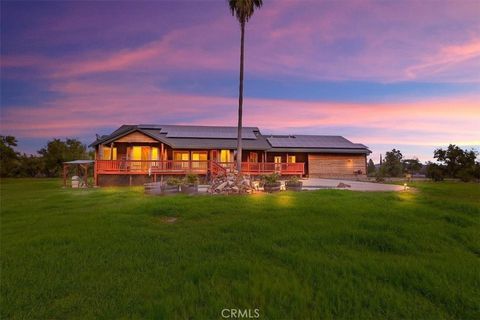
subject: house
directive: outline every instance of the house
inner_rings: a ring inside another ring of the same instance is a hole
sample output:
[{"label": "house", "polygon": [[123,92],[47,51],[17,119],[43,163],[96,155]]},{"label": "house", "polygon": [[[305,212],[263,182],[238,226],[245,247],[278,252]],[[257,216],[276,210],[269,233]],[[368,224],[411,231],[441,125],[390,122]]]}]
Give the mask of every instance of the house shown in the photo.
[{"label": "house", "polygon": [[[236,147],[237,127],[173,125],[123,125],[109,135],[100,137],[89,146],[95,148],[95,184],[102,186],[108,185],[139,184],[168,176],[194,173],[210,178],[233,169],[236,165],[234,160]],[[371,152],[365,145],[353,143],[340,136],[312,135],[263,135],[257,127],[242,127],[243,150],[242,155],[242,173],[250,175],[259,175],[277,173],[283,176],[293,175],[336,178],[340,177],[344,178],[365,177],[366,171],[366,156]]]}]

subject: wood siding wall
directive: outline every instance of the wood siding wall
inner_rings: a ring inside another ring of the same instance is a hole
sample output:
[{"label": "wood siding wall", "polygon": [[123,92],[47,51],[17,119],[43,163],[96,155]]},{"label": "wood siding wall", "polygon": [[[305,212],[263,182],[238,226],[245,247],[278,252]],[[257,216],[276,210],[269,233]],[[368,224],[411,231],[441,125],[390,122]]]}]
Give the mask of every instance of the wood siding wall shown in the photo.
[{"label": "wood siding wall", "polygon": [[139,132],[134,132],[124,136],[117,140],[114,141],[116,142],[120,142],[137,143],[141,142],[154,143],[158,143],[158,141]]},{"label": "wood siding wall", "polygon": [[364,176],[366,173],[366,156],[353,154],[354,155],[345,154],[347,155],[339,154],[308,154],[308,160],[309,176],[316,177],[339,177],[337,178],[346,177],[355,177],[355,172],[360,170]]}]

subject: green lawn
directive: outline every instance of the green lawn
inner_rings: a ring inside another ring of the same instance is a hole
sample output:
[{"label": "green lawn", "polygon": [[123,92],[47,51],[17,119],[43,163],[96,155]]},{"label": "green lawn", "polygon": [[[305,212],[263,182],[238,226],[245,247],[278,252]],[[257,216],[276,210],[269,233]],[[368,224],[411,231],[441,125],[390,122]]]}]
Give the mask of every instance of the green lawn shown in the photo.
[{"label": "green lawn", "polygon": [[[364,193],[332,190],[247,196],[184,196],[158,197],[144,196],[141,188],[111,188],[84,190],[61,189],[59,180],[4,180],[1,185],[1,319],[59,319],[76,318],[219,319],[222,308],[259,309],[261,319],[480,319],[480,188],[479,184],[431,183],[418,184],[416,193]],[[178,217],[177,223],[165,223],[165,217]]]}]

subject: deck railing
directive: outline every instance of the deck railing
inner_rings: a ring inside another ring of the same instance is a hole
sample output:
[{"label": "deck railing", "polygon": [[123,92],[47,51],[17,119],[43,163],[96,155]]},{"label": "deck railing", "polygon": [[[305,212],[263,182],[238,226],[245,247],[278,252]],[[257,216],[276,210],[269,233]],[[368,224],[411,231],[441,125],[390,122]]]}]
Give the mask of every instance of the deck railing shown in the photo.
[{"label": "deck railing", "polygon": [[[184,161],[176,160],[96,160],[96,174],[185,174],[189,173],[204,174],[210,172],[215,175],[233,170],[237,167],[234,162],[221,162],[202,160],[186,160]],[[256,163],[252,162],[242,162],[242,172],[246,174],[266,174],[277,173],[283,175],[300,175],[304,174],[304,163],[283,163],[261,162]]]},{"label": "deck railing", "polygon": [[260,162],[256,163],[252,162],[242,162],[242,171],[247,172],[251,174],[267,174],[271,173],[286,174],[299,174],[299,175],[304,173],[304,163],[282,163]]}]

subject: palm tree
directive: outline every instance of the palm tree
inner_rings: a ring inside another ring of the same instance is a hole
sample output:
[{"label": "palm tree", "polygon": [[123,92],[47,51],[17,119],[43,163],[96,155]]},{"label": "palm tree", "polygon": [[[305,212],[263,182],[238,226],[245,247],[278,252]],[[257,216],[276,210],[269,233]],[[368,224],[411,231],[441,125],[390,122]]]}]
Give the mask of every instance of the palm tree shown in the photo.
[{"label": "palm tree", "polygon": [[252,16],[256,8],[260,8],[264,2],[261,0],[227,0],[229,4],[230,10],[233,16],[235,16],[240,23],[241,29],[241,41],[240,64],[239,98],[238,117],[237,150],[237,157],[236,161],[238,170],[241,175],[242,146],[242,125],[243,89],[244,67],[244,47],[245,25]]}]

